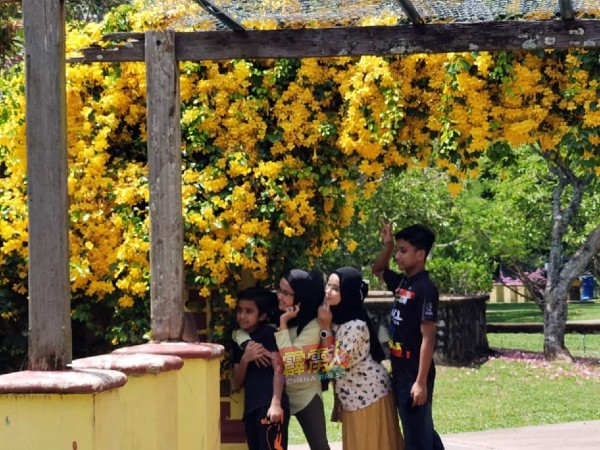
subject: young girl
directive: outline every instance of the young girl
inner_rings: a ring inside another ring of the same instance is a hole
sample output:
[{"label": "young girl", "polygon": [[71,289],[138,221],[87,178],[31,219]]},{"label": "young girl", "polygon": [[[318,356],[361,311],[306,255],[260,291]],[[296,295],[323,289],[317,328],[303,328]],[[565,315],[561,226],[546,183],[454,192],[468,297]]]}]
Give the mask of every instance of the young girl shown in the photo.
[{"label": "young girl", "polygon": [[[323,300],[324,291],[323,280],[319,274],[315,272],[310,273],[299,269],[293,269],[281,279],[277,292],[279,304],[279,308],[282,313],[279,319],[278,330],[275,336],[278,347],[285,361],[286,357],[286,349],[305,349],[316,348],[320,342],[320,329],[317,317],[318,309]],[[321,384],[319,377],[305,373],[299,376],[297,380],[289,379],[286,384],[286,391],[289,397],[290,413],[296,416],[302,428],[311,450],[329,450],[327,438]],[[307,360],[302,364],[307,368]]]},{"label": "young girl", "polygon": [[[342,407],[342,438],[344,450],[363,450],[369,448],[375,448],[381,450],[400,450],[404,447],[393,395],[390,375],[380,362],[385,356],[363,304],[368,291],[368,285],[363,281],[359,271],[350,267],[342,267],[330,275],[325,290],[325,302],[319,309],[318,316],[326,346],[332,347],[331,340],[336,339],[335,345],[349,356],[345,376],[334,379],[334,389]],[[333,337],[328,337],[333,332]]]}]

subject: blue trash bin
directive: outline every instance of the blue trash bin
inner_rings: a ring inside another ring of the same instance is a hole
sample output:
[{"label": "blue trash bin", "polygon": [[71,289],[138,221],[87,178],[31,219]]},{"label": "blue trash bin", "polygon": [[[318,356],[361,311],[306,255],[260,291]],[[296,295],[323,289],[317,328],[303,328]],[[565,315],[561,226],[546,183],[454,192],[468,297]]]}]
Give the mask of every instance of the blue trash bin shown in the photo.
[{"label": "blue trash bin", "polygon": [[583,301],[592,300],[594,297],[594,277],[591,275],[585,275],[581,277],[581,293],[580,300]]}]

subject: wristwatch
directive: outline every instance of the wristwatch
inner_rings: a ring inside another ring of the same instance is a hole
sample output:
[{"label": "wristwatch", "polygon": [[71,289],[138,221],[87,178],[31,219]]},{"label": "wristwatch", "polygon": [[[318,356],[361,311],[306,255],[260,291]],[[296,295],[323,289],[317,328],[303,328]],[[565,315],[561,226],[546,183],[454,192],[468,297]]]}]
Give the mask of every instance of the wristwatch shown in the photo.
[{"label": "wristwatch", "polygon": [[331,336],[332,336],[332,332],[329,330],[322,330],[321,329],[320,334],[321,339],[325,339]]}]

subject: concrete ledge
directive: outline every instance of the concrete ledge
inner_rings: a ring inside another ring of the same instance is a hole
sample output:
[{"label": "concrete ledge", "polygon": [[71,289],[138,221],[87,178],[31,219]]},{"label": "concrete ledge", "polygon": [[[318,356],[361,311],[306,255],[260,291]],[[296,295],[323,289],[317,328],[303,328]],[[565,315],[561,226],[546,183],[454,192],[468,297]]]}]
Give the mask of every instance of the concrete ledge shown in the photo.
[{"label": "concrete ledge", "polygon": [[128,374],[155,374],[168,371],[179,370],[183,365],[183,360],[177,356],[163,355],[158,355],[147,353],[138,353],[132,354],[122,353],[120,354],[114,353],[95,356],[74,360],[71,365],[74,369],[93,369],[116,370]]},{"label": "concrete ledge", "polygon": [[[383,305],[389,305],[390,307],[394,299],[392,291],[370,291],[365,301],[365,303],[376,305],[380,304]],[[465,295],[454,295],[444,294],[439,297],[440,302],[465,303],[469,303],[475,300],[489,300],[490,298],[489,294]]]},{"label": "concrete ledge", "polygon": [[110,370],[66,370],[64,371],[27,371],[15,372],[0,376],[0,393],[22,394],[29,393],[62,394],[91,394],[111,390],[123,386],[127,381],[127,376],[121,372]]},{"label": "concrete ledge", "polygon": [[[486,327],[488,333],[528,333],[532,334],[543,333],[544,329],[543,323],[536,323],[529,322],[525,323],[488,323]],[[600,334],[600,321],[573,321],[568,323],[567,321],[565,333],[591,334]]]},{"label": "concrete ledge", "polygon": [[224,347],[218,344],[206,343],[169,342],[150,342],[150,343],[127,347],[114,350],[112,354],[125,354],[146,353],[158,355],[170,355],[190,359],[216,359],[224,357]]}]

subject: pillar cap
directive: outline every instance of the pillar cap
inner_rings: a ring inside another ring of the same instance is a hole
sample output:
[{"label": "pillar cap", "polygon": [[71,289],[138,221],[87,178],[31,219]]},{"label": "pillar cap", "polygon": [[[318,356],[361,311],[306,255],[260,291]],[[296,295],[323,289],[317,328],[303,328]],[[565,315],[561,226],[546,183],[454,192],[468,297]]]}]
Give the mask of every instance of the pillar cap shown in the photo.
[{"label": "pillar cap", "polygon": [[57,394],[87,394],[98,393],[123,386],[127,381],[127,376],[121,372],[110,370],[91,370],[67,369],[63,371],[23,371],[0,375],[0,394],[21,394],[34,393]]},{"label": "pillar cap", "polygon": [[221,344],[205,343],[198,343],[176,342],[164,341],[162,342],[151,342],[144,344],[117,349],[112,353],[121,354],[144,353],[163,355],[174,355],[182,358],[195,359],[211,359],[222,358],[224,354],[224,348]]},{"label": "pillar cap", "polygon": [[179,370],[183,365],[183,360],[176,356],[158,354],[140,353],[131,354],[119,353],[111,353],[83,358],[74,360],[71,365],[74,369],[93,369],[116,370],[128,374],[153,374],[175,370]]}]

